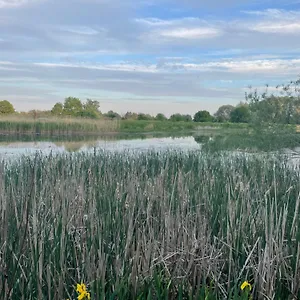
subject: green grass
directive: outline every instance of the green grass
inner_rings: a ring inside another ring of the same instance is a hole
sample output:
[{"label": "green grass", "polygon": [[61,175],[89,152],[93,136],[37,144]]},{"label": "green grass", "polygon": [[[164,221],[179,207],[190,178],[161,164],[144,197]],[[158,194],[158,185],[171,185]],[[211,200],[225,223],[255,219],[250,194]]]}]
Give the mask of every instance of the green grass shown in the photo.
[{"label": "green grass", "polygon": [[99,134],[107,132],[113,133],[119,131],[119,121],[82,119],[76,118],[71,119],[65,118],[49,118],[37,120],[26,118],[19,118],[12,116],[13,117],[0,118],[0,134],[17,135],[29,134],[40,135],[67,135],[90,134]]},{"label": "green grass", "polygon": [[112,133],[147,133],[160,132],[173,133],[197,131],[204,129],[246,129],[250,126],[247,124],[236,124],[228,123],[224,124],[216,123],[175,122],[167,121],[157,121],[153,120],[149,121],[137,120],[97,120],[77,118],[60,118],[52,117],[40,119],[34,119],[26,117],[20,117],[13,115],[14,116],[2,117],[0,119],[0,134],[19,135],[29,134],[40,135],[78,135]]},{"label": "green grass", "polygon": [[299,210],[300,199],[299,170],[292,169],[283,157],[265,156],[234,155],[206,152],[181,152],[115,153],[100,151],[92,154],[86,153],[28,157],[0,165],[0,271],[1,299],[76,299],[74,284],[82,281],[86,283],[93,299],[248,299],[240,290],[241,283],[247,279],[253,286],[253,299],[287,299],[300,297],[300,271],[299,267],[300,251],[300,225]]},{"label": "green grass", "polygon": [[130,120],[122,120],[120,123],[120,132],[132,132],[130,133],[138,132],[178,132],[197,131],[205,129],[210,129],[214,130],[219,129],[245,129],[249,128],[249,124],[219,123],[215,123],[209,122],[205,123],[187,122],[155,121]]},{"label": "green grass", "polygon": [[269,133],[262,132],[258,133],[245,133],[217,134],[209,141],[207,137],[204,141],[204,137],[195,137],[195,140],[200,143],[204,143],[203,149],[211,151],[218,151],[222,150],[231,151],[238,150],[250,152],[269,152],[280,151],[284,149],[293,149],[300,146],[300,133],[275,133],[277,132]]}]

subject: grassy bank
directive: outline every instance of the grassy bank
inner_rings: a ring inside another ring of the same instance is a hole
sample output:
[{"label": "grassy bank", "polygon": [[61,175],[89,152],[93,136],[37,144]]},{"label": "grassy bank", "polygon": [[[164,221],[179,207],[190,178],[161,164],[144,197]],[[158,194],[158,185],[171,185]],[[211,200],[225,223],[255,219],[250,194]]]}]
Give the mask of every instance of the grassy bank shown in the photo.
[{"label": "grassy bank", "polygon": [[300,133],[287,132],[283,133],[282,132],[276,133],[247,133],[242,133],[216,134],[213,138],[209,140],[203,136],[197,137],[196,135],[195,140],[200,143],[203,143],[203,149],[211,151],[221,151],[219,150],[232,151],[239,150],[249,152],[265,152],[285,150],[292,150],[300,147]]},{"label": "grassy bank", "polygon": [[300,297],[300,273],[299,264],[300,250],[299,187],[300,171],[291,169],[284,160],[269,156],[261,157],[242,155],[237,157],[206,152],[186,153],[169,152],[159,153],[117,153],[99,152],[92,154],[63,155],[46,157],[24,158],[15,163],[1,164],[0,181],[0,247],[1,251],[0,270],[1,299],[76,299],[74,287],[78,282],[86,283],[93,299],[249,299],[245,291],[241,291],[240,286],[246,279],[252,286],[253,299],[287,299]]},{"label": "grassy bank", "polygon": [[17,117],[3,118],[3,116],[0,120],[0,134],[19,135],[29,134],[38,135],[65,135],[88,134],[99,134],[107,132],[113,133],[119,131],[120,126],[119,121],[105,120],[101,120],[83,119],[75,118],[71,119],[65,118],[64,119],[58,118],[36,119],[38,120],[27,118],[15,118]]},{"label": "grassy bank", "polygon": [[139,133],[162,132],[183,132],[196,131],[200,129],[239,129],[248,128],[248,124],[236,124],[228,123],[224,124],[216,123],[175,122],[165,121],[120,120],[98,120],[74,118],[50,118],[42,119],[18,118],[15,116],[10,117],[0,117],[0,134],[19,135],[29,134],[38,135],[67,135],[113,133]]},{"label": "grassy bank", "polygon": [[205,123],[189,122],[182,122],[160,121],[150,121],[122,120],[120,123],[120,132],[132,132],[130,133],[138,132],[171,132],[196,131],[205,129],[207,130],[230,129],[246,129],[250,126],[247,124],[221,123],[215,123],[209,122]]}]

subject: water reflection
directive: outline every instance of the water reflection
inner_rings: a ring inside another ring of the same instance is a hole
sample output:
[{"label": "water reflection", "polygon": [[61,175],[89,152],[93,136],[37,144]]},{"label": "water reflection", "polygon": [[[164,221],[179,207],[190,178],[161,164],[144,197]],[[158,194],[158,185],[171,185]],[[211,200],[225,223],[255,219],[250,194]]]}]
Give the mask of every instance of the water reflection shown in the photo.
[{"label": "water reflection", "polygon": [[267,152],[272,151],[277,151],[283,149],[294,149],[300,146],[300,134],[252,134],[244,132],[240,133],[201,131],[196,133],[165,134],[161,133],[155,134],[120,134],[97,136],[53,136],[49,137],[28,135],[24,136],[0,136],[0,159],[21,154],[35,153],[37,151],[47,154],[51,152],[57,153],[62,152],[95,151],[93,149],[104,149],[117,151],[130,150],[139,150],[143,151],[147,150],[176,149],[185,150],[202,149],[206,151],[218,151],[222,150],[229,151],[246,151],[248,152],[261,151]]},{"label": "water reflection", "polygon": [[18,155],[35,153],[37,151],[47,154],[51,152],[55,153],[64,152],[90,151],[95,149],[103,149],[119,151],[127,150],[170,149],[200,149],[199,143],[190,133],[173,135],[167,134],[151,134],[117,135],[95,136],[53,136],[49,137],[45,136],[0,136],[0,158],[4,158]]}]

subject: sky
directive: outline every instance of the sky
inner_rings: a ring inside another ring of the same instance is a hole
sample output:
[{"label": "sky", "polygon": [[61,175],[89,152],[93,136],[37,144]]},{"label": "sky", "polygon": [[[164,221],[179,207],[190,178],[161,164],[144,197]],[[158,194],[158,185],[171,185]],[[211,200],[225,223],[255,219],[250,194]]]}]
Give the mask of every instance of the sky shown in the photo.
[{"label": "sky", "polygon": [[265,84],[274,85],[298,79],[300,74],[300,1],[291,0],[117,0],[0,0],[0,99],[11,101],[18,111],[27,111],[33,109],[51,109],[56,102],[63,102],[67,96],[79,97],[83,101],[88,98],[99,100],[102,112],[113,110],[123,114],[128,111],[154,114],[161,112],[166,114],[179,113],[193,114],[199,110],[207,110],[213,113],[223,104],[235,105],[244,100],[244,96],[249,86],[263,88]]}]

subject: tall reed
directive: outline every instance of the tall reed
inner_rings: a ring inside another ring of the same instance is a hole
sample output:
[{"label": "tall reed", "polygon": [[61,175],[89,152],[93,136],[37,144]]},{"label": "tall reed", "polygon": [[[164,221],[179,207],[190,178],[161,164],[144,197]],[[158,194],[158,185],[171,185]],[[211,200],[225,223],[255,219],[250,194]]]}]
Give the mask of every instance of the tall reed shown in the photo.
[{"label": "tall reed", "polygon": [[300,197],[299,170],[290,166],[284,157],[268,156],[231,155],[218,153],[178,152],[117,153],[100,151],[93,153],[63,154],[46,156],[24,157],[17,161],[0,164],[0,273],[1,299],[75,299],[74,285],[78,282],[86,283],[93,299],[244,299],[240,287],[243,281],[248,280],[253,287],[253,299],[295,299],[300,297],[300,224],[299,211]]},{"label": "tall reed", "polygon": [[98,120],[75,118],[53,118],[39,119],[17,118],[15,116],[11,117],[1,117],[0,122],[0,134],[9,134],[20,135],[24,134],[47,135],[73,135],[82,133],[87,134],[97,134],[105,132],[114,132],[118,131],[120,126],[119,121],[107,120]]}]

